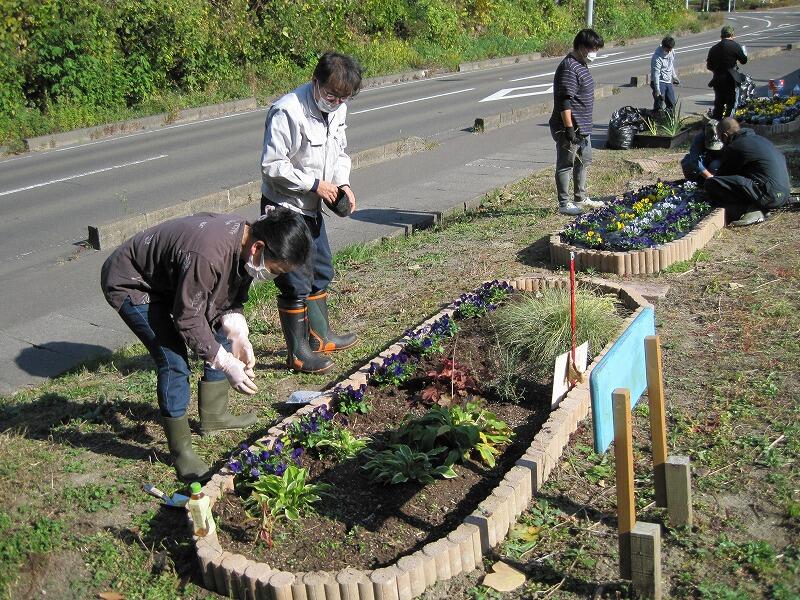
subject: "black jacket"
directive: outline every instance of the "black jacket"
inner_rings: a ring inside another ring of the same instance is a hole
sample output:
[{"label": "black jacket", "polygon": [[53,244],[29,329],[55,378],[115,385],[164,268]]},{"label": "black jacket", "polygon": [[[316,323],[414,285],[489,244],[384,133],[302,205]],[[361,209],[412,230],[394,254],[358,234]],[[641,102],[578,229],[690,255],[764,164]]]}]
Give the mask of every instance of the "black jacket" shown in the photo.
[{"label": "black jacket", "polygon": [[711,81],[711,85],[718,86],[734,86],[739,82],[734,80],[730,70],[736,70],[737,61],[742,64],[746,64],[748,59],[741,47],[738,43],[731,39],[725,38],[710,48],[707,58],[706,68],[714,73],[713,77]]},{"label": "black jacket", "polygon": [[743,128],[730,143],[726,145],[722,152],[722,160],[716,176],[733,175],[740,175],[755,181],[763,193],[773,201],[772,206],[777,207],[783,206],[788,200],[790,195],[790,182],[785,157],[769,140],[756,134],[752,129]]}]

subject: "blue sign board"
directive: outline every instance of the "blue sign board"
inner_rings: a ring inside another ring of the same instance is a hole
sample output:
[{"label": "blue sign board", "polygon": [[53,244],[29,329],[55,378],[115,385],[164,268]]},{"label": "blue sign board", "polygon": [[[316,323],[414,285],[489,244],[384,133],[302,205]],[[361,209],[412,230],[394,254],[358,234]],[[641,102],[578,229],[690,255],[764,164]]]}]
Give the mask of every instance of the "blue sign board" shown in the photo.
[{"label": "blue sign board", "polygon": [[655,335],[655,320],[653,307],[645,307],[592,371],[590,377],[590,386],[594,434],[595,453],[604,453],[614,438],[614,427],[612,397],[613,391],[618,388],[627,388],[630,392],[631,410],[647,387],[644,337]]}]

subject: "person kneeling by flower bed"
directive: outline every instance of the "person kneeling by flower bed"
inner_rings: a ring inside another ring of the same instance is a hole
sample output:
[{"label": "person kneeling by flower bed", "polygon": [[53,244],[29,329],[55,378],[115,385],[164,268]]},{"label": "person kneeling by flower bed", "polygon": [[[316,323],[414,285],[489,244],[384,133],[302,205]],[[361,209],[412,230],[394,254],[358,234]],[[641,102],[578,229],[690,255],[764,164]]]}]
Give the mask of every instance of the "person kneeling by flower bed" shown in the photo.
[{"label": "person kneeling by flower bed", "polygon": [[706,178],[704,189],[713,203],[726,209],[731,226],[747,226],[765,221],[767,210],[784,207],[790,199],[790,181],[785,158],[769,140],[758,135],[751,129],[741,127],[735,118],[722,119],[718,127],[718,134],[724,145],[721,163],[716,175]]}]

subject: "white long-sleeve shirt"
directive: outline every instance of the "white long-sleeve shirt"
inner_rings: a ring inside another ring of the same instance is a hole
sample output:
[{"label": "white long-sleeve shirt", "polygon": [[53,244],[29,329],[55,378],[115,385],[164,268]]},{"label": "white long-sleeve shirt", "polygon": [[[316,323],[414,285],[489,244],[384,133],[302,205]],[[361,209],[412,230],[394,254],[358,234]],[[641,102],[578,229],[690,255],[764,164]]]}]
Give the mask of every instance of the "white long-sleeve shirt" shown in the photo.
[{"label": "white long-sleeve shirt", "polygon": [[320,208],[321,198],[313,191],[320,180],[328,181],[338,186],[349,184],[351,161],[346,152],[346,121],[347,107],[344,103],[336,111],[327,114],[327,120],[317,106],[313,96],[313,85],[310,81],[278,99],[269,109],[266,119],[261,163],[262,177],[261,191],[266,198],[282,206],[313,217]]},{"label": "white long-sleeve shirt", "polygon": [[675,52],[671,51],[666,55],[663,47],[659,46],[655,51],[651,59],[651,82],[660,83],[672,83],[675,75]]}]

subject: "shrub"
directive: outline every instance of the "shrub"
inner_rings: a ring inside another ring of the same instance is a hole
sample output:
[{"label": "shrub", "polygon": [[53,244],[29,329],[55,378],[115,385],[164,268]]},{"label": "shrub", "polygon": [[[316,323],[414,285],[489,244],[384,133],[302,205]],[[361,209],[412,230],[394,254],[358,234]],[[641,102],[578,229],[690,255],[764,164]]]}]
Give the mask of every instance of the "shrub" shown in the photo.
[{"label": "shrub", "polygon": [[[571,348],[570,311],[570,290],[546,290],[539,297],[531,295],[519,295],[519,300],[500,309],[491,316],[501,343],[518,350],[524,365],[540,376],[551,372],[555,357]],[[599,295],[580,287],[576,292],[576,327],[578,345],[588,340],[590,352],[597,353],[614,337],[621,327],[622,319],[616,312],[614,296]]]}]

